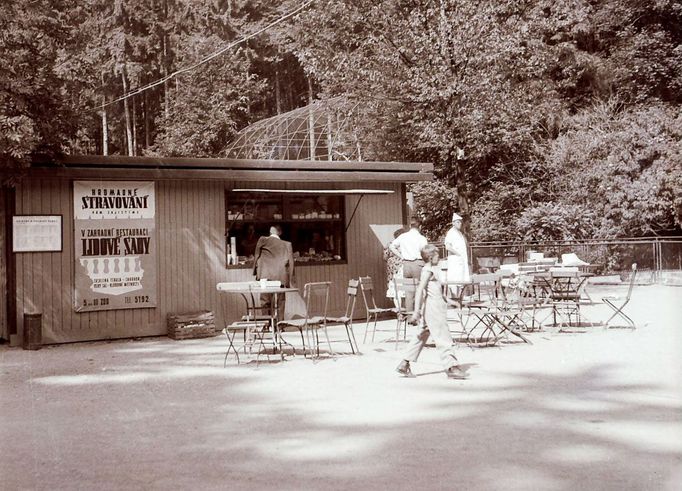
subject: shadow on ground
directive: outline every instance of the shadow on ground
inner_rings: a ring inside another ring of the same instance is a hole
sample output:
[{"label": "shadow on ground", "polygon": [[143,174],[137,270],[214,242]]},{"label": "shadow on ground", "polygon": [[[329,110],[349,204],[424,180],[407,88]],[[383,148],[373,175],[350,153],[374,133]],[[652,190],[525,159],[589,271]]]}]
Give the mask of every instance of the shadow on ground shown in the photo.
[{"label": "shadow on ground", "polygon": [[[475,351],[467,356],[478,361],[468,381],[447,380],[427,358],[417,379],[400,379],[392,370],[396,352],[382,344],[364,348],[364,356],[340,356],[315,363],[297,356],[284,362],[222,367],[225,342],[220,338],[179,343],[164,339],[51,347],[35,352],[5,349],[0,352],[3,392],[0,407],[4,421],[0,434],[0,467],[5,489],[164,489],[349,489],[415,489],[678,489],[682,479],[682,399],[677,383],[629,373],[627,356],[599,356],[577,350],[590,340],[607,340],[608,350],[628,350],[637,339],[626,333],[555,337],[538,345]],[[673,343],[663,356],[679,356]]]}]

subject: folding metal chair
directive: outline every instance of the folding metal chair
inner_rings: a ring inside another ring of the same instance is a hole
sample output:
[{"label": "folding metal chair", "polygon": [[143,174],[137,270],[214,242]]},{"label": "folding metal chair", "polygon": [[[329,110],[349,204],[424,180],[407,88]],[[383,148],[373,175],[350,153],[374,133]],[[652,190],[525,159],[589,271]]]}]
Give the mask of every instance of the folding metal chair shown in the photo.
[{"label": "folding metal chair", "polygon": [[537,307],[541,301],[533,296],[528,296],[528,286],[533,281],[530,276],[522,275],[511,275],[505,274],[500,277],[497,290],[498,297],[495,303],[496,309],[489,314],[496,320],[504,335],[508,338],[508,334],[512,334],[529,344],[533,343],[520,332],[534,330],[536,324],[534,315]]},{"label": "folding metal chair", "polygon": [[314,282],[304,284],[303,296],[306,306],[306,314],[304,318],[289,319],[278,322],[278,327],[282,333],[288,327],[295,327],[301,334],[303,345],[304,355],[306,352],[305,340],[302,338],[305,331],[305,339],[307,339],[311,357],[313,357],[313,343],[318,356],[320,355],[320,347],[318,330],[323,329],[331,355],[334,355],[327,329],[327,312],[329,301],[329,291],[331,282]]},{"label": "folding metal chair", "polygon": [[[629,316],[623,312],[624,307],[629,303],[631,296],[637,271],[637,263],[633,263],[629,286],[625,297],[609,296],[602,297],[602,301],[611,308],[614,312],[611,316],[605,323],[606,327],[611,328],[621,328],[619,327],[634,329],[636,328],[635,324]],[[625,326],[611,326],[610,322],[617,316],[623,319],[628,324]]]},{"label": "folding metal chair", "polygon": [[[462,308],[468,311],[469,320],[465,328],[466,334],[466,340],[469,345],[474,344],[495,345],[503,335],[505,329],[500,325],[497,317],[499,301],[498,294],[499,283],[501,276],[496,273],[471,274],[471,283],[475,293],[470,299],[462,298]],[[468,328],[468,323],[473,317],[474,325]],[[478,336],[473,334],[480,328]]]},{"label": "folding metal chair", "polygon": [[366,327],[363,339],[363,345],[366,341],[367,335],[369,328],[369,323],[373,320],[373,324],[372,343],[374,340],[378,316],[387,313],[396,313],[395,308],[382,308],[377,306],[374,296],[374,292],[373,281],[371,277],[368,276],[359,278],[360,288],[362,295],[363,301],[366,311]]},{"label": "folding metal chair", "polygon": [[577,269],[565,268],[555,268],[550,270],[550,286],[551,290],[549,296],[552,308],[553,320],[553,325],[559,327],[561,332],[566,327],[581,327],[580,295],[580,288],[583,282]]},{"label": "folding metal chair", "polygon": [[[239,357],[239,348],[245,353],[252,353],[255,345],[258,354],[255,362],[259,363],[261,353],[266,351],[265,341],[269,336],[275,348],[275,341],[269,316],[263,318],[259,316],[258,312],[261,308],[256,306],[259,299],[253,291],[254,284],[248,282],[218,283],[217,287],[218,291],[230,290],[241,295],[245,303],[246,313],[239,322],[227,323],[229,316],[228,307],[226,299],[222,299],[221,306],[224,325],[222,332],[226,335],[228,346],[224,359],[224,368],[227,363],[227,358],[232,350],[235,354],[238,365],[241,361]],[[237,348],[237,334],[242,334],[242,347]]]},{"label": "folding metal chair", "polygon": [[406,299],[408,294],[413,296],[414,298],[418,283],[418,278],[393,278],[395,295],[394,297],[395,311],[397,317],[395,345],[396,349],[398,345],[401,323],[403,326],[403,341],[407,341],[406,331],[408,322],[414,311],[408,311],[406,307]]},{"label": "folding metal chair", "polygon": [[342,317],[331,317],[327,318],[327,323],[340,323],[344,325],[350,346],[353,354],[361,354],[357,344],[353,329],[353,317],[359,284],[359,280],[354,279],[350,279],[348,283],[347,292],[347,299],[345,313]]},{"label": "folding metal chair", "polygon": [[247,349],[252,354],[254,345],[257,345],[257,353],[256,363],[259,364],[260,354],[267,349],[264,342],[267,336],[271,334],[269,321],[238,321],[227,325],[223,328],[223,332],[226,336],[228,341],[228,347],[225,354],[224,361],[225,368],[230,351],[234,351],[238,365],[240,362],[239,354],[235,342],[237,334],[241,333],[243,337],[243,343],[240,349],[242,349],[246,355]]}]

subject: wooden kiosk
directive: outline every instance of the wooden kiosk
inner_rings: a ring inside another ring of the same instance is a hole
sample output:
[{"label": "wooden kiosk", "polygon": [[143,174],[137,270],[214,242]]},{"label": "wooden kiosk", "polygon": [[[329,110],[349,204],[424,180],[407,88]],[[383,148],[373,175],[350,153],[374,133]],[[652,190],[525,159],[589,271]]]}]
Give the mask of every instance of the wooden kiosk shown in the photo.
[{"label": "wooden kiosk", "polygon": [[[58,162],[35,162],[24,179],[13,189],[3,188],[0,212],[6,228],[0,242],[2,253],[0,292],[6,300],[0,312],[0,336],[16,344],[22,343],[24,313],[42,313],[42,340],[44,344],[159,335],[166,334],[166,317],[170,313],[204,310],[219,312],[216,282],[253,279],[251,257],[254,241],[274,223],[283,227],[283,238],[292,241],[296,257],[296,286],[313,281],[333,281],[331,312],[341,313],[345,305],[344,292],[348,279],[366,275],[374,277],[377,285],[386,283],[381,244],[369,225],[405,223],[406,218],[405,183],[432,180],[433,165],[425,163],[248,160],[233,159],[70,156]],[[235,298],[235,317],[240,312]]]}]

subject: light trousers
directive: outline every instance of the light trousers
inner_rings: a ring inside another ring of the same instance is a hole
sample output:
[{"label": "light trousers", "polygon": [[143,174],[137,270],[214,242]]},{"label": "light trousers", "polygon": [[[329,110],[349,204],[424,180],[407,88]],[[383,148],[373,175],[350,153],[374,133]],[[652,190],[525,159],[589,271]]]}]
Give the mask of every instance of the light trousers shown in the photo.
[{"label": "light trousers", "polygon": [[[422,260],[418,260],[414,261],[403,261],[403,278],[414,278],[419,281],[424,263]],[[408,311],[412,311],[414,307],[414,292],[406,292],[405,297],[405,306]]]},{"label": "light trousers", "polygon": [[447,369],[458,364],[455,354],[451,335],[447,326],[437,322],[432,326],[426,326],[414,337],[410,341],[404,353],[403,359],[412,362],[416,362],[420,354],[430,335],[435,342],[444,369]]}]

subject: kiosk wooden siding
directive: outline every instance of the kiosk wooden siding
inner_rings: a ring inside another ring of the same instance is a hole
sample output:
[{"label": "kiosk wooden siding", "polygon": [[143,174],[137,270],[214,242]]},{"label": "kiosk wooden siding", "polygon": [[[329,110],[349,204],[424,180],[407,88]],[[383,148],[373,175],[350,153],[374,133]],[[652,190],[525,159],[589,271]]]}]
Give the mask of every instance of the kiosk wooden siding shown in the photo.
[{"label": "kiosk wooden siding", "polygon": [[8,303],[8,287],[7,280],[8,276],[7,265],[8,249],[7,238],[10,234],[6,233],[8,224],[8,214],[6,208],[7,192],[0,186],[0,338],[9,340],[8,317],[7,307]]},{"label": "kiosk wooden siding", "polygon": [[[130,171],[126,177],[109,178],[104,171],[101,180],[154,180],[156,192],[156,231],[157,243],[158,299],[156,308],[111,310],[79,313],[74,311],[74,251],[73,180],[94,178],[78,174],[50,180],[41,171],[17,186],[14,195],[15,214],[40,214],[63,215],[63,252],[14,254],[14,296],[14,318],[9,320],[9,331],[19,333],[16,342],[21,342],[23,313],[42,313],[43,344],[160,335],[166,334],[166,314],[202,310],[216,311],[218,325],[222,325],[220,302],[226,302],[232,321],[241,314],[241,298],[217,293],[215,286],[219,281],[242,281],[253,279],[250,268],[225,268],[225,190],[253,186],[253,181],[235,181],[219,179],[151,179]],[[341,314],[345,307],[345,289],[349,279],[364,275],[371,275],[379,286],[385,284],[385,264],[382,257],[382,246],[370,229],[369,224],[403,224],[404,183],[397,180],[385,182],[362,182],[362,188],[392,191],[390,195],[345,195],[346,225],[357,203],[361,201],[346,233],[347,259],[346,264],[312,265],[296,265],[297,287],[311,281],[333,281],[331,314]],[[308,182],[286,183],[275,181],[266,183],[272,189],[294,186],[298,189],[347,189],[358,187],[358,182],[315,183]]]}]

